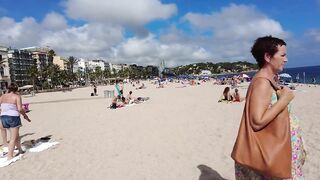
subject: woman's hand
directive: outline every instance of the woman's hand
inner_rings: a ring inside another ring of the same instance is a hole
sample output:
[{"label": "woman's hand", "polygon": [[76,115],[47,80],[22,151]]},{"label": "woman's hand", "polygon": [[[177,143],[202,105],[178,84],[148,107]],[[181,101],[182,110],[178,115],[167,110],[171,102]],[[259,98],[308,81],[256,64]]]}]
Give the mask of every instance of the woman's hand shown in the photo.
[{"label": "woman's hand", "polygon": [[285,86],[286,87],[284,87],[276,92],[279,99],[280,101],[280,99],[283,100],[288,103],[294,98],[294,94],[293,93],[289,88]]}]

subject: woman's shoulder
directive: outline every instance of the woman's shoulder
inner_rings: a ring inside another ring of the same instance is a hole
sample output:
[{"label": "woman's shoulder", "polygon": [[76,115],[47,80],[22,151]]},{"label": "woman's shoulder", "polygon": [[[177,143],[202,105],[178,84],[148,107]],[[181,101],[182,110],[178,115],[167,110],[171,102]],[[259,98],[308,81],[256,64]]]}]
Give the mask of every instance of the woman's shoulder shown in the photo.
[{"label": "woman's shoulder", "polygon": [[16,94],[6,94],[2,95],[0,99],[1,99],[1,103],[16,103],[17,101],[20,97],[20,95]]},{"label": "woman's shoulder", "polygon": [[253,79],[248,90],[249,92],[250,90],[250,94],[254,93],[255,94],[258,96],[268,97],[269,96],[272,94],[273,90],[272,86],[269,80],[265,78],[255,78],[257,79]]},{"label": "woman's shoulder", "polygon": [[256,77],[251,81],[250,86],[251,86],[255,88],[260,88],[258,89],[267,88],[272,88],[272,87],[270,82],[271,81],[266,78],[260,77]]}]

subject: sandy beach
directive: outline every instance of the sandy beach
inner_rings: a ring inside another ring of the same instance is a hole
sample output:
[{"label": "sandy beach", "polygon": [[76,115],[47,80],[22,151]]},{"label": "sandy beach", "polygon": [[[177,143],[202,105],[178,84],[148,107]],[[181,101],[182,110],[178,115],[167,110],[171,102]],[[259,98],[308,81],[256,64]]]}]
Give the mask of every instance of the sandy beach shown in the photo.
[{"label": "sandy beach", "polygon": [[[140,104],[113,110],[108,108],[111,102],[111,98],[104,98],[103,90],[113,90],[115,86],[98,86],[98,96],[91,97],[92,87],[75,89],[69,92],[56,92],[37,94],[33,97],[23,97],[23,103],[30,103],[31,110],[28,114],[32,122],[30,123],[24,121],[20,133],[23,142],[51,135],[51,141],[57,141],[61,143],[50,149],[37,153],[26,152],[22,159],[6,167],[0,168],[1,179],[55,179],[59,180],[63,179],[74,180],[85,179],[128,180],[204,180],[205,176],[228,179],[234,179],[234,163],[230,156],[242,114],[244,103],[221,103],[217,102],[225,86],[219,85],[214,85],[210,82],[195,86],[190,86],[183,88],[175,88],[180,85],[171,84],[163,88],[157,88],[149,82],[145,82],[147,89],[136,90],[130,84],[125,84],[125,94],[132,89],[134,97],[150,97],[150,100]],[[300,119],[308,155],[306,163],[304,167],[305,179],[310,180],[320,179],[320,134],[319,130],[320,108],[320,87],[309,87],[305,85],[297,87],[293,103],[293,111]],[[239,89],[242,96],[246,94],[247,84],[241,84]]]}]

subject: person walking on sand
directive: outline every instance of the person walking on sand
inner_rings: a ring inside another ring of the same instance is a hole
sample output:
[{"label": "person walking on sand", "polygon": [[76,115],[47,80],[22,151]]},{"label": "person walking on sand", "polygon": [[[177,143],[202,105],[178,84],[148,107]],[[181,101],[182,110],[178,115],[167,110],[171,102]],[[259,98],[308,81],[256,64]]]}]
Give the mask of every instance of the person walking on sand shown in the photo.
[{"label": "person walking on sand", "polygon": [[0,97],[1,115],[1,120],[0,127],[1,131],[2,139],[5,140],[7,139],[6,134],[6,130],[9,130],[10,134],[10,140],[8,145],[8,149],[7,160],[11,160],[15,155],[12,153],[14,153],[15,145],[19,150],[18,154],[24,153],[24,152],[21,147],[21,145],[19,133],[19,129],[22,125],[21,123],[20,114],[23,115],[24,119],[28,121],[28,122],[32,122],[24,111],[22,104],[21,96],[17,93],[18,89],[18,87],[15,83],[11,83],[9,87],[8,88],[8,93],[3,95]]},{"label": "person walking on sand", "polygon": [[94,84],[93,86],[94,96],[97,96],[97,86]]},{"label": "person walking on sand", "polygon": [[316,87],[316,78],[314,76],[312,81],[315,87]]},{"label": "person walking on sand", "polygon": [[255,179],[259,180],[266,179],[303,179],[302,167],[306,158],[301,131],[299,124],[299,120],[292,112],[290,103],[294,97],[293,92],[287,87],[278,87],[274,79],[278,72],[282,71],[287,60],[287,56],[286,43],[281,39],[270,36],[265,36],[257,39],[252,47],[251,52],[258,64],[259,70],[251,82],[247,92],[246,101],[237,137],[231,156],[235,161],[235,175],[237,180],[244,179]]},{"label": "person walking on sand", "polygon": [[120,94],[121,92],[123,98],[124,94],[124,82],[121,80],[119,84]]}]

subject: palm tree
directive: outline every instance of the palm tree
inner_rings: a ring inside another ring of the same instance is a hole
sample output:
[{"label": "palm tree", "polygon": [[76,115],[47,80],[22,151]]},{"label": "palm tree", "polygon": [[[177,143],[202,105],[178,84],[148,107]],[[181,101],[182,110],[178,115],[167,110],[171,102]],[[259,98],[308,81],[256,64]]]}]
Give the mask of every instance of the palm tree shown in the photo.
[{"label": "palm tree", "polygon": [[50,49],[48,52],[48,62],[49,66],[51,64],[53,64],[53,57],[56,55],[54,50]]},{"label": "palm tree", "polygon": [[35,86],[35,82],[37,79],[39,75],[39,73],[38,69],[36,65],[33,65],[27,69],[27,74],[31,77],[32,81],[32,84],[34,88]]},{"label": "palm tree", "polygon": [[111,77],[111,73],[110,68],[109,70],[108,68],[104,70],[103,73],[104,78],[108,78]]},{"label": "palm tree", "polygon": [[67,67],[73,74],[73,70],[75,64],[76,65],[79,61],[76,57],[72,56],[69,56],[67,60],[66,59]]},{"label": "palm tree", "polygon": [[51,84],[55,86],[56,85],[58,85],[61,80],[59,77],[60,72],[60,68],[59,65],[53,64],[50,65],[46,68],[45,73],[46,77],[51,80]]},{"label": "palm tree", "polygon": [[95,67],[95,74],[98,80],[101,80],[102,78],[103,73],[100,66],[96,66],[98,67]]}]

